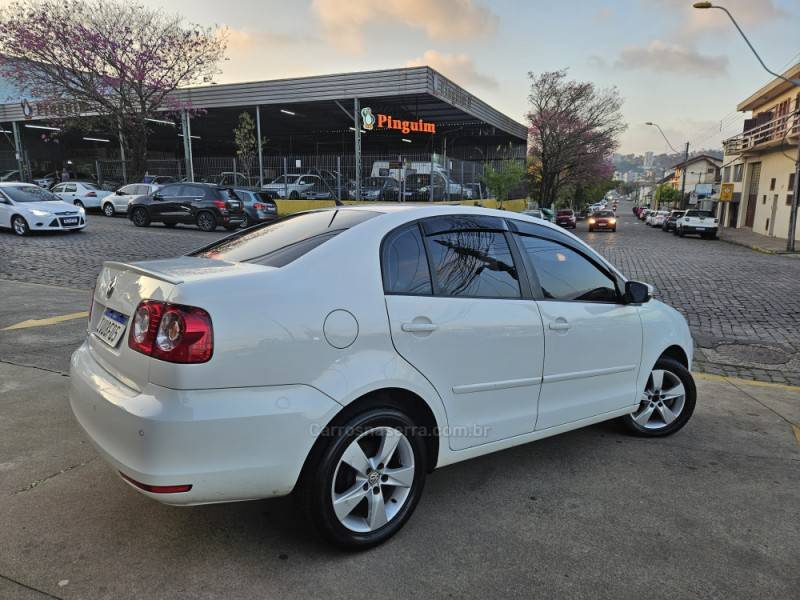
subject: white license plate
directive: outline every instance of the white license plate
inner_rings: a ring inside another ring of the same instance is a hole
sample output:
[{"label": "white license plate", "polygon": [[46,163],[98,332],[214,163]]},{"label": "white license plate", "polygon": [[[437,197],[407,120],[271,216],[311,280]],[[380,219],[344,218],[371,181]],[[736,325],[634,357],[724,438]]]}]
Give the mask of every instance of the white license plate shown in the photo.
[{"label": "white license plate", "polygon": [[705,231],[705,228],[703,227],[698,227],[697,226],[696,231]]},{"label": "white license plate", "polygon": [[61,220],[64,225],[75,225],[79,222],[77,218],[65,218]]},{"label": "white license plate", "polygon": [[121,313],[106,308],[101,318],[96,327],[95,334],[103,341],[112,347],[116,347],[126,328],[127,316]]}]

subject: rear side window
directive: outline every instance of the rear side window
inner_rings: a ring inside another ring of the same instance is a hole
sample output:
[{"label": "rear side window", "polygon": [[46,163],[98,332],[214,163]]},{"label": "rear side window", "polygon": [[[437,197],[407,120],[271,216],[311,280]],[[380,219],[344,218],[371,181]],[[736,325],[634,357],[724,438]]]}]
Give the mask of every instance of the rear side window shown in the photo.
[{"label": "rear side window", "polygon": [[385,292],[391,294],[403,294],[426,295],[432,294],[432,288],[428,263],[423,240],[418,225],[415,224],[392,232],[386,239],[383,246],[382,268]]},{"label": "rear side window", "polygon": [[429,235],[427,241],[431,264],[437,283],[437,295],[450,296],[494,298],[520,298],[521,294],[518,276],[505,235],[502,231],[480,229],[453,231]]},{"label": "rear side window", "polygon": [[189,256],[217,259],[235,262],[251,262],[268,266],[280,267],[290,263],[309,251],[342,232],[382,213],[375,211],[337,209],[300,213],[254,228],[245,230],[189,254]]},{"label": "rear side window", "polygon": [[215,199],[228,200],[238,200],[240,199],[237,195],[232,189],[228,188],[213,188],[209,190],[209,194]]}]

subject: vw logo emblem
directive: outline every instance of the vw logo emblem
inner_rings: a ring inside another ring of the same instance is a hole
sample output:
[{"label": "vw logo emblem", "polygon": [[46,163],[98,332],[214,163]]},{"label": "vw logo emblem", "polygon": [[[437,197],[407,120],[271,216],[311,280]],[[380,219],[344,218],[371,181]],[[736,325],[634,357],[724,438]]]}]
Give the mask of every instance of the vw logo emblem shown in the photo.
[{"label": "vw logo emblem", "polygon": [[110,298],[114,291],[117,281],[116,276],[111,279],[111,280],[108,285],[105,293],[107,298]]}]

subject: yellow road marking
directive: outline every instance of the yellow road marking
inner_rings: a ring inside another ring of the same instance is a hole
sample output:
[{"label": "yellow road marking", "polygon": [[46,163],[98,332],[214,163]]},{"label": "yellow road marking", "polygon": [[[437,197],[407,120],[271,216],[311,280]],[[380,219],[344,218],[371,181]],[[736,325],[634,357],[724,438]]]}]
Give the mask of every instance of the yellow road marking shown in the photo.
[{"label": "yellow road marking", "polygon": [[800,386],[770,382],[745,379],[698,372],[693,372],[693,376],[697,379],[708,381],[727,382],[749,386],[758,387],[769,388],[800,392]]},{"label": "yellow road marking", "polygon": [[85,318],[89,315],[88,311],[83,311],[69,314],[40,319],[33,319],[24,321],[0,330],[1,331],[6,331],[45,326],[52,325],[71,320]]},{"label": "yellow road marking", "polygon": [[796,425],[792,425],[792,426],[796,440],[797,440],[798,444],[800,444],[800,428]]}]

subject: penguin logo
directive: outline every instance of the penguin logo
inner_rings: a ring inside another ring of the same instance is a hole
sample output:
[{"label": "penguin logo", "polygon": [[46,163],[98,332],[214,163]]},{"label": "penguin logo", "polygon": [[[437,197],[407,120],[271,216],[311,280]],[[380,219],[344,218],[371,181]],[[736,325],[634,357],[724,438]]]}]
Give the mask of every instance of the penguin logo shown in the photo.
[{"label": "penguin logo", "polygon": [[28,100],[24,98],[20,103],[23,113],[24,117],[27,119],[31,119],[33,115],[33,109]]},{"label": "penguin logo", "polygon": [[363,129],[368,130],[373,130],[375,122],[375,118],[370,107],[364,107],[361,111],[361,115],[362,125]]}]

